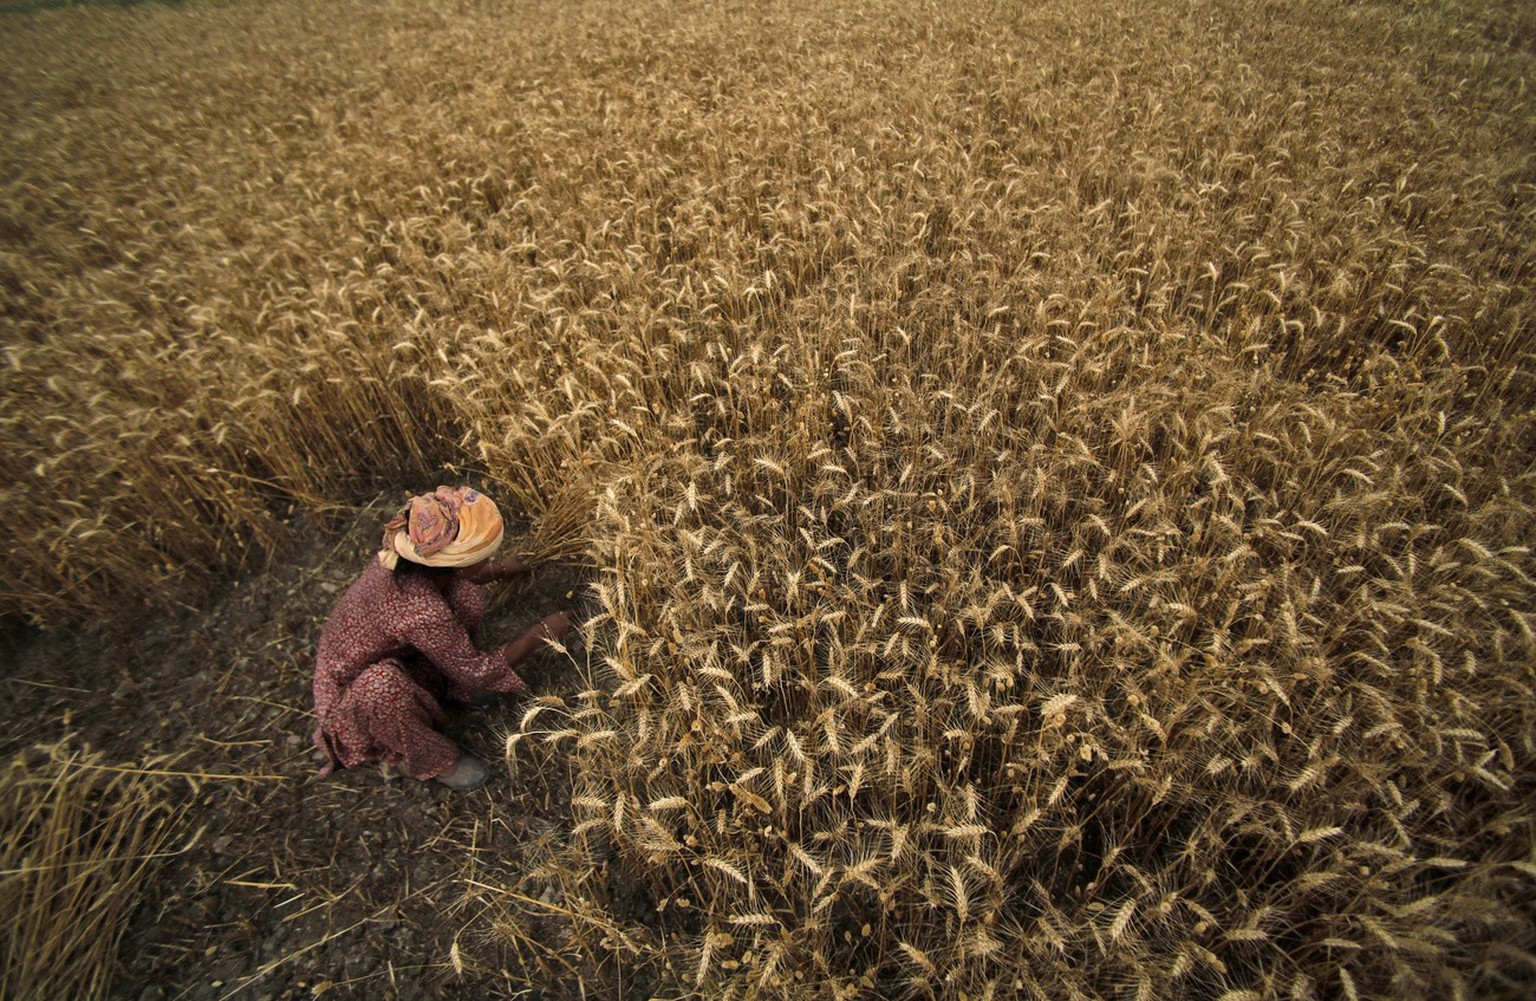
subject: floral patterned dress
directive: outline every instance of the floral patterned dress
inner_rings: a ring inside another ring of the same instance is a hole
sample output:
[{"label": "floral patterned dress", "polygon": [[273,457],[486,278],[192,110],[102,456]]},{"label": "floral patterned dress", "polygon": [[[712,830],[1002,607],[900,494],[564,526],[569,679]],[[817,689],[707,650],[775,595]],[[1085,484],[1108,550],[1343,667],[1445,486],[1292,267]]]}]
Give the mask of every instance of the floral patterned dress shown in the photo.
[{"label": "floral patterned dress", "polygon": [[466,700],[478,691],[515,692],[526,690],[523,680],[505,663],[504,646],[482,653],[476,646],[485,603],[479,586],[456,579],[442,593],[422,574],[397,575],[373,559],[365,570],[341,597],[321,633],[313,688],[318,726],[312,738],[329,760],[322,774],[376,759],[398,764],[413,777],[424,780],[443,774],[455,765],[461,753],[457,745],[436,728],[443,720],[442,700]]}]

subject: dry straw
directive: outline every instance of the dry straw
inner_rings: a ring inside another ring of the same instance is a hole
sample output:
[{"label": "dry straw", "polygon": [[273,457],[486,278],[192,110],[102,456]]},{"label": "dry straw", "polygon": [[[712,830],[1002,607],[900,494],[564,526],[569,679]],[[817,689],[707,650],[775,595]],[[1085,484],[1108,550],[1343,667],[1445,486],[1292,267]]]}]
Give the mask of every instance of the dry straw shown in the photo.
[{"label": "dry straw", "polygon": [[182,851],[184,803],[177,800],[159,769],[167,760],[151,762],[144,769],[105,767],[101,754],[61,744],[24,753],[9,764],[0,780],[0,903],[7,917],[0,931],[0,996],[17,999],[106,998],[117,966],[119,941],[161,861]]}]

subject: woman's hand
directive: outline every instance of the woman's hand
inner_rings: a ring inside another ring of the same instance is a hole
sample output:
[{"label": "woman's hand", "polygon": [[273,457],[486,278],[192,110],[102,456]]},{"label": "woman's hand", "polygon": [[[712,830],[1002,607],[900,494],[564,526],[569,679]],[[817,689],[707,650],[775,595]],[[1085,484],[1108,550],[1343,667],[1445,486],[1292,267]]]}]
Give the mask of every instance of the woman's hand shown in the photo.
[{"label": "woman's hand", "polygon": [[493,572],[496,578],[502,579],[529,571],[531,567],[523,558],[516,554],[510,554],[503,559],[492,564]]},{"label": "woman's hand", "polygon": [[558,642],[570,632],[572,623],[569,613],[561,612],[544,618],[523,633],[518,639],[507,645],[504,649],[507,667],[514,667],[528,656],[547,643]]},{"label": "woman's hand", "polygon": [[542,630],[546,635],[544,637],[547,641],[551,640],[556,641],[563,639],[569,632],[572,626],[572,622],[569,613],[561,612],[545,618],[535,625],[529,632],[538,632]]}]

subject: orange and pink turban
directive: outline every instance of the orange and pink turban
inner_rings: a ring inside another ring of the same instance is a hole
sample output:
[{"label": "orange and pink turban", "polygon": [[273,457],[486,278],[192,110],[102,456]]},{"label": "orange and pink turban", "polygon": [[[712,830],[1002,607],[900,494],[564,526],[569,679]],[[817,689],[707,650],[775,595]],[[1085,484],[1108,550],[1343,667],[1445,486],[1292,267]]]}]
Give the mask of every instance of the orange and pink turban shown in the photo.
[{"label": "orange and pink turban", "polygon": [[394,569],[401,557],[419,564],[436,567],[470,566],[492,555],[501,543],[504,532],[502,517],[493,501],[471,488],[439,486],[434,492],[415,496],[386,525],[378,558],[386,568]]}]

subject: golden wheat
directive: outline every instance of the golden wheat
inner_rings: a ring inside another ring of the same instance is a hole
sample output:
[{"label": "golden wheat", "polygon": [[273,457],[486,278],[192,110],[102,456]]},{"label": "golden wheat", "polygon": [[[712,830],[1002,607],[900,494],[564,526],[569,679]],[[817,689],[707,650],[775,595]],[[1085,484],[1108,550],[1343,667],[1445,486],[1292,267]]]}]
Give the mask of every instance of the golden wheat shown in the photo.
[{"label": "golden wheat", "polygon": [[[0,243],[5,528],[12,569],[2,611],[53,624],[214,573],[279,540],[293,510],[320,514],[382,484],[474,469],[534,525],[533,554],[593,565],[584,692],[531,706],[507,753],[572,776],[571,825],[520,885],[481,890],[533,984],[562,983],[611,959],[665,993],[754,998],[1493,996],[1528,985],[1536,850],[1536,599],[1532,288],[1530,12],[1498,0],[1399,6],[1318,3],[783,4],[765,8],[595,0],[529,13],[480,4],[258,5],[37,14],[12,21]],[[642,889],[657,909],[642,920],[613,900],[610,877]],[[520,931],[526,913],[568,925],[559,950]]]}]

